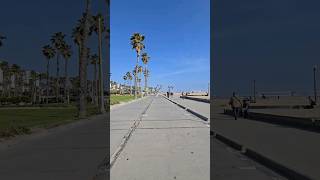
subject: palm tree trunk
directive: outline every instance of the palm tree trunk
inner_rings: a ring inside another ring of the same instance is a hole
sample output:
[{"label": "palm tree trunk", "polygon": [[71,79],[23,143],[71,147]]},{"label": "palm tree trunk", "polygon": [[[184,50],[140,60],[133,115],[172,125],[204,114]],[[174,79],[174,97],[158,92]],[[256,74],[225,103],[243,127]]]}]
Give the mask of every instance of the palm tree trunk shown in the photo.
[{"label": "palm tree trunk", "polygon": [[134,91],[135,99],[137,99],[137,92],[138,88],[137,88],[138,74],[138,64],[139,58],[139,54],[137,51],[137,59],[136,63],[135,72],[134,77],[135,75],[134,86]]},{"label": "palm tree trunk", "polygon": [[66,101],[69,105],[69,91],[67,83],[68,83],[68,61],[69,60],[65,59],[65,80],[64,89],[65,103]]},{"label": "palm tree trunk", "polygon": [[106,104],[107,108],[106,106],[107,111],[109,111],[110,101],[110,75],[111,77],[110,70],[110,0],[106,0],[106,34],[106,76],[107,74],[106,79],[107,88],[108,100]]},{"label": "palm tree trunk", "polygon": [[99,82],[100,96],[99,94],[100,100],[100,104],[99,102],[100,108],[100,113],[105,113],[104,100],[104,94],[103,81],[102,64],[102,39],[101,24],[102,24],[100,16],[99,17],[98,22],[99,24],[98,28],[99,34],[98,32],[99,44],[98,48],[99,50]]},{"label": "palm tree trunk", "polygon": [[59,102],[60,87],[59,86],[59,53],[57,53],[57,63],[56,76],[57,80],[56,78],[56,101]]},{"label": "palm tree trunk", "polygon": [[94,65],[94,85],[93,83],[94,87],[94,92],[93,90],[94,98],[94,104],[97,105],[98,105],[98,90],[99,86],[98,88],[97,75],[97,71],[96,62]]},{"label": "palm tree trunk", "polygon": [[81,52],[80,56],[79,69],[79,78],[80,82],[79,93],[79,105],[78,103],[79,118],[85,118],[87,115],[86,105],[87,101],[87,52],[86,43],[88,35],[89,27],[88,16],[90,12],[89,13],[90,5],[90,0],[86,0],[87,5],[86,10],[86,15],[84,23],[84,30],[83,37],[81,41],[81,48],[80,52]]},{"label": "palm tree trunk", "polygon": [[47,80],[46,85],[47,83],[46,92],[46,104],[48,104],[49,90],[49,58],[47,61],[47,74],[46,72],[47,76]]}]

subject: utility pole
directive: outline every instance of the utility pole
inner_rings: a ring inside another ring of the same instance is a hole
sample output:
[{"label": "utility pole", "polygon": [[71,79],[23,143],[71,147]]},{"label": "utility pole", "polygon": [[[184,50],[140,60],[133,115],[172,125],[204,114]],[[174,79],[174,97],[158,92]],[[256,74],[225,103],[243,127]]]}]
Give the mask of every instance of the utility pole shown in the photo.
[{"label": "utility pole", "polygon": [[314,82],[314,98],[316,105],[317,103],[317,91],[316,78],[316,74],[317,68],[316,64],[313,68]]},{"label": "utility pole", "polygon": [[256,80],[254,80],[253,83],[253,100],[255,104],[256,101]]}]

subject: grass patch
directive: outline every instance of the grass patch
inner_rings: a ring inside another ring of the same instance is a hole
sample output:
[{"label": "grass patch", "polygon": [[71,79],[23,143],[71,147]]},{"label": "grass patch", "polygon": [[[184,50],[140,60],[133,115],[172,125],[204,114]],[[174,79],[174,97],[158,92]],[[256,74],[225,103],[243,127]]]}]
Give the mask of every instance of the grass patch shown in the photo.
[{"label": "grass patch", "polygon": [[[6,108],[0,109],[0,137],[8,137],[23,134],[27,134],[31,133],[31,128],[48,128],[72,122],[77,120],[77,109],[75,105],[69,105],[62,107],[28,107]],[[89,116],[94,115],[99,113],[98,108],[93,105],[89,104],[88,103],[87,110]]]},{"label": "grass patch", "polygon": [[110,103],[111,105],[118,104],[122,102],[127,102],[135,99],[135,98],[134,96],[126,95],[111,95],[110,99]]}]

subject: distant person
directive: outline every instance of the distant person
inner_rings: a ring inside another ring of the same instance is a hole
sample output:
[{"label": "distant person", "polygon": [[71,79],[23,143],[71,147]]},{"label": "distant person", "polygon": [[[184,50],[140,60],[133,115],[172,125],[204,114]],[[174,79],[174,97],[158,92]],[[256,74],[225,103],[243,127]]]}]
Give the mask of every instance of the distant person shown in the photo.
[{"label": "distant person", "polygon": [[246,118],[248,117],[249,101],[248,99],[244,99],[243,102],[242,106],[243,112],[243,117]]},{"label": "distant person", "polygon": [[229,105],[231,106],[235,120],[237,120],[237,118],[239,114],[240,108],[242,107],[241,100],[237,97],[236,96],[234,91],[233,94],[231,98],[230,97]]},{"label": "distant person", "polygon": [[169,92],[167,92],[167,98],[169,98]]},{"label": "distant person", "polygon": [[309,104],[310,109],[311,108],[315,108],[313,107],[317,104],[316,103],[311,97],[312,96],[308,96]]}]

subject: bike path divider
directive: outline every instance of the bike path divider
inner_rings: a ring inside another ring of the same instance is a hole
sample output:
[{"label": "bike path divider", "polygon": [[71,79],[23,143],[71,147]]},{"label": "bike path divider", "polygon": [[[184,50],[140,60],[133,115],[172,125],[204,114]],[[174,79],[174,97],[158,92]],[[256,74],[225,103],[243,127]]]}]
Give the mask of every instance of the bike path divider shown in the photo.
[{"label": "bike path divider", "polygon": [[[313,179],[306,175],[294,169],[289,168],[262,154],[250,148],[245,146],[240,143],[233,140],[221,134],[216,131],[210,131],[210,135],[220,141],[238,151],[239,151],[246,156],[267,167],[278,173],[291,180],[313,180]],[[188,113],[189,112],[195,115],[196,113],[197,115],[196,116],[203,120],[208,121],[208,118],[203,116],[196,112],[189,109]],[[162,95],[164,98],[184,109],[188,110],[188,108],[170,99],[163,95]]]},{"label": "bike path divider", "polygon": [[163,95],[160,95],[163,97],[173,103],[184,109],[188,112],[194,115],[202,120],[207,121],[208,121],[208,117],[206,117],[202,115],[191,109],[189,109],[189,108],[178,103]]},{"label": "bike path divider", "polygon": [[203,102],[208,103],[210,103],[210,99],[198,98],[187,96],[180,96],[180,98],[182,98],[192,100]]}]

